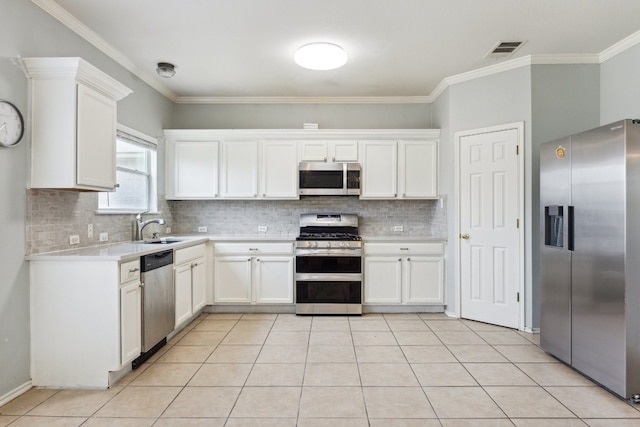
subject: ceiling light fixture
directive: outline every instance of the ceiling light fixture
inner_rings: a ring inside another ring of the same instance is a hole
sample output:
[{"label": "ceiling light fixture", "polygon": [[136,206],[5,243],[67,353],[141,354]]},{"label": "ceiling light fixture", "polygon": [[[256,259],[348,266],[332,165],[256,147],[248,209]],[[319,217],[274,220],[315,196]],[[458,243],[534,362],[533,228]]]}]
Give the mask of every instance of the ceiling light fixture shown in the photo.
[{"label": "ceiling light fixture", "polygon": [[295,62],[302,67],[314,70],[329,70],[338,68],[344,65],[348,59],[346,52],[339,46],[335,44],[324,42],[316,42],[302,45],[296,52],[294,56]]},{"label": "ceiling light fixture", "polygon": [[173,64],[165,62],[159,62],[157,65],[156,72],[157,70],[158,75],[164,78],[170,78],[174,76],[176,74],[175,67]]}]

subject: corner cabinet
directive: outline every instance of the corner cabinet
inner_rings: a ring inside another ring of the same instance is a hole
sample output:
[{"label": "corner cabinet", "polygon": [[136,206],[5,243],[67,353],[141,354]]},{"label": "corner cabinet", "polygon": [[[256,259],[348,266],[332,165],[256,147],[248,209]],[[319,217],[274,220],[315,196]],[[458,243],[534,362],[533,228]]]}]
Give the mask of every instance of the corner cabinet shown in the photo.
[{"label": "corner cabinet", "polygon": [[31,85],[31,188],[46,188],[103,191],[112,191],[116,185],[116,136],[117,102],[131,93],[129,89],[80,58],[23,58],[23,64]]},{"label": "corner cabinet", "polygon": [[437,140],[376,140],[360,142],[360,158],[362,165],[361,188],[361,199],[433,199],[438,197],[437,187],[438,161]]},{"label": "corner cabinet", "polygon": [[439,305],[444,304],[444,243],[438,242],[364,243],[364,303],[392,305],[403,304]]}]

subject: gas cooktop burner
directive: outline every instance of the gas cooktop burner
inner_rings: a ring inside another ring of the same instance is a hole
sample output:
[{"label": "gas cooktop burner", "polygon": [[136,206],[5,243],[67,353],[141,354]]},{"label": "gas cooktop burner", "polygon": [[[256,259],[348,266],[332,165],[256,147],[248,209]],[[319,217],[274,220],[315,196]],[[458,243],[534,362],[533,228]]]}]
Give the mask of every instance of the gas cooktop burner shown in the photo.
[{"label": "gas cooktop burner", "polygon": [[311,232],[301,232],[297,240],[346,240],[357,241],[362,240],[360,236],[356,234],[340,232],[323,232],[319,233]]}]

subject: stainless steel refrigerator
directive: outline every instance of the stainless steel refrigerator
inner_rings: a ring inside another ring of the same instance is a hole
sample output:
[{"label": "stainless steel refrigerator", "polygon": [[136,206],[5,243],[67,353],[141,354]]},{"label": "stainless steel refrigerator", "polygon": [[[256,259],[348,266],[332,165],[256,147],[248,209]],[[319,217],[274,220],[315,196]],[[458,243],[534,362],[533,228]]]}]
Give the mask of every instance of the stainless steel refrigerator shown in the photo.
[{"label": "stainless steel refrigerator", "polygon": [[541,248],[540,255],[541,307],[541,345],[543,349],[622,397],[640,401],[640,121],[625,120],[540,145],[540,163]]}]

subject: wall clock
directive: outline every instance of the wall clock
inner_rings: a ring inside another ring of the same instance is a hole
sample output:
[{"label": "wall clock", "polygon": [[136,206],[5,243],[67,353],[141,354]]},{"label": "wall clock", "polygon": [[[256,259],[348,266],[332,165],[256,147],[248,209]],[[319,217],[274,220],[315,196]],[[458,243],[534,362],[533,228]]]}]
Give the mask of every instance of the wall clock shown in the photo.
[{"label": "wall clock", "polygon": [[0,100],[0,146],[9,147],[16,145],[22,138],[24,134],[24,119],[18,108],[10,102],[4,100]]}]

